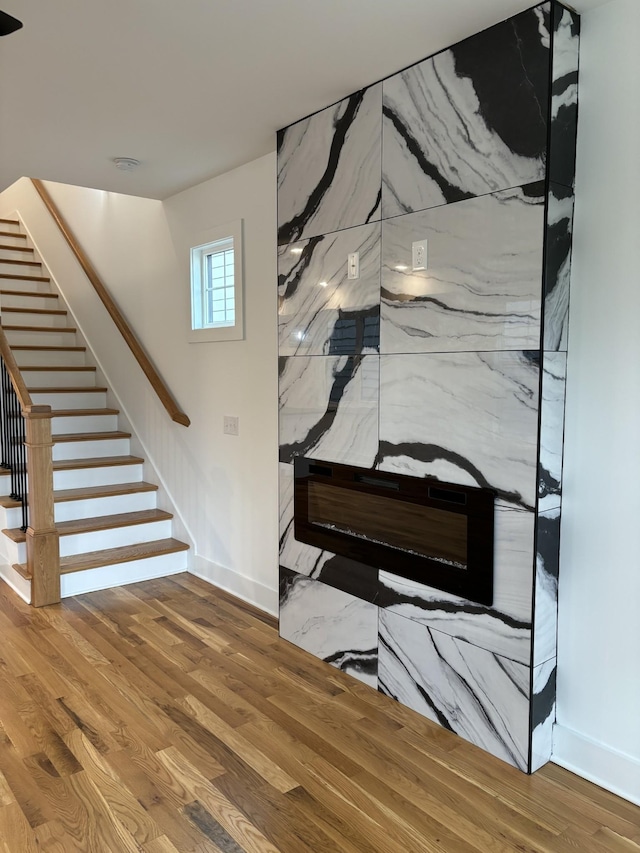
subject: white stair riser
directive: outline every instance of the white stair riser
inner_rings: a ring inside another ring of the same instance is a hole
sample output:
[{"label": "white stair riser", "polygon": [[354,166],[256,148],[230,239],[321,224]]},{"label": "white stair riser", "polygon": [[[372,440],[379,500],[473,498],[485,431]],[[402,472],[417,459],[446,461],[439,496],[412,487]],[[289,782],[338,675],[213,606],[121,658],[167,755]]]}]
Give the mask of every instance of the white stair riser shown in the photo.
[{"label": "white stair riser", "polygon": [[138,482],[142,480],[142,463],[132,465],[124,465],[95,468],[76,469],[68,471],[54,471],[53,478],[54,490],[81,488],[92,486],[101,486],[132,482]]},{"label": "white stair riser", "polygon": [[[51,285],[50,281],[40,281],[26,278],[18,278],[17,275],[28,275],[28,273],[17,273],[15,278],[13,277],[0,279],[0,285],[2,289],[18,290],[22,292],[35,293],[46,293],[51,292]],[[3,270],[0,270],[0,274],[2,274]]]},{"label": "white stair riser", "polygon": [[[57,502],[54,507],[54,517],[56,523],[77,519],[81,519],[127,512],[133,512],[156,508],[157,500],[157,491],[147,491],[123,495],[87,499],[72,501]],[[17,514],[13,518],[17,519],[17,523],[9,525],[9,515],[7,523],[10,527],[20,526],[21,522]],[[18,513],[15,509],[10,511],[14,513]]]},{"label": "white stair riser", "polygon": [[179,573],[187,571],[188,559],[188,551],[178,552],[101,568],[61,575],[61,594],[63,598],[81,594],[86,592],[114,587]]},{"label": "white stair riser", "polygon": [[48,371],[38,370],[22,370],[22,374],[27,387],[38,388],[53,387],[57,388],[62,387],[95,387],[96,373],[92,370],[67,371],[63,370]]},{"label": "white stair riser", "polygon": [[[65,332],[61,330],[55,330],[50,332],[38,331],[10,330],[5,329],[6,336],[10,345],[53,346],[72,346],[76,345],[76,337],[75,333]],[[3,325],[14,325],[3,319]]]},{"label": "white stair riser", "polygon": [[44,292],[31,295],[24,294],[4,293],[0,295],[0,305],[3,310],[8,308],[29,309],[56,310],[65,310],[59,299],[52,299]]},{"label": "white stair riser", "polygon": [[130,440],[126,438],[90,441],[67,441],[53,445],[53,457],[54,461],[73,459],[95,458],[101,456],[121,456],[130,454]]},{"label": "white stair riser", "polygon": [[[32,392],[30,395],[34,404],[42,405],[43,404],[50,405],[52,409],[56,410],[65,409],[96,409],[106,407],[106,392],[87,391],[69,392],[48,392]],[[29,385],[32,387],[30,379]]]},{"label": "white stair riser", "polygon": [[[6,306],[3,299],[1,312],[2,320],[5,325],[23,325],[49,327],[66,327],[68,323],[66,314],[41,314],[24,311],[4,310],[9,306]],[[54,306],[48,305],[45,310],[57,310]],[[28,307],[37,308],[35,305]]]},{"label": "white stair riser", "polygon": [[0,231],[3,232],[0,236],[0,244],[4,246],[10,246],[27,247],[27,241],[23,235],[20,235],[19,231],[11,230],[11,228],[0,225]]},{"label": "white stair riser", "polygon": [[59,434],[71,433],[75,434],[87,432],[98,432],[111,431],[117,429],[117,415],[113,414],[106,415],[61,416],[52,418],[52,432],[54,435]]},{"label": "white stair riser", "polygon": [[[30,256],[22,258],[21,257],[5,258],[5,253],[0,251],[0,259],[7,262],[0,263],[0,273],[10,275],[23,275],[44,276],[42,265],[38,262],[34,262]],[[27,265],[18,261],[28,261]]]},{"label": "white stair riser", "polygon": [[82,350],[69,351],[65,350],[52,351],[47,349],[43,350],[29,349],[24,350],[14,350],[13,354],[17,362],[18,366],[45,366],[55,362],[56,365],[67,366],[83,366],[85,363],[86,353]]},{"label": "white stair riser", "polygon": [[149,523],[116,528],[108,530],[60,537],[60,552],[62,557],[105,549],[138,544],[172,537],[172,524],[170,520]]},{"label": "white stair riser", "polygon": [[[138,544],[171,537],[171,520],[114,528],[106,530],[59,536],[60,557],[65,557],[105,549]],[[18,543],[10,542],[7,549],[8,563],[26,563],[27,558],[26,549],[26,543]]]},{"label": "white stair riser", "polygon": [[7,216],[6,219],[10,221],[6,221],[0,222],[0,231],[4,232],[19,233],[24,233],[22,230],[20,221],[11,216]]}]

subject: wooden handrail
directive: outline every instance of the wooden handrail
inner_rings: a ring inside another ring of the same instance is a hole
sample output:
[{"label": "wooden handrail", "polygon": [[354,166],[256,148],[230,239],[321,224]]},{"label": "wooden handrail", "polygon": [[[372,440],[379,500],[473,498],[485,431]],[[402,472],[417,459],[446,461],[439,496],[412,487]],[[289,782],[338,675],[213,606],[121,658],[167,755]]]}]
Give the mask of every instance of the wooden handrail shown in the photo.
[{"label": "wooden handrail", "polygon": [[88,278],[129,347],[166,410],[174,421],[185,426],[190,426],[190,418],[182,411],[114,301],[85,253],[77,241],[41,180],[32,178],[34,186],[59,228]]},{"label": "wooden handrail", "polygon": [[[8,372],[22,410],[24,411],[33,406],[30,395],[20,371],[3,329],[0,326],[0,355],[5,363]],[[50,406],[39,407],[50,411]]]},{"label": "wooden handrail", "polygon": [[54,514],[51,409],[50,405],[34,405],[4,332],[0,325],[0,352],[19,402],[25,423],[25,439],[28,488],[29,525],[26,532],[27,567],[31,575],[31,600],[34,606],[42,606],[60,602],[59,534],[55,526]]}]

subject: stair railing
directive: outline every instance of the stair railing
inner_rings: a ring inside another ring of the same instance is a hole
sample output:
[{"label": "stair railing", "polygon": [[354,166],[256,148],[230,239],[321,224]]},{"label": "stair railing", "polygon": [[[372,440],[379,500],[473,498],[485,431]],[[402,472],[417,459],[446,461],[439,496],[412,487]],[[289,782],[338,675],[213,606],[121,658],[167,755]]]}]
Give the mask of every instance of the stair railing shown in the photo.
[{"label": "stair railing", "polygon": [[82,268],[140,366],[172,420],[184,426],[190,426],[190,419],[180,408],[172,394],[148,356],[82,248],[79,244],[41,180],[31,179],[34,186],[43,201]]},{"label": "stair railing", "polygon": [[33,404],[4,332],[0,326],[0,372],[1,378],[0,401],[0,431],[2,467],[11,469],[11,497],[22,504],[22,526],[26,536],[27,568],[31,578],[31,602],[36,607],[60,602],[60,579],[59,534],[55,527],[54,515],[51,406]]}]

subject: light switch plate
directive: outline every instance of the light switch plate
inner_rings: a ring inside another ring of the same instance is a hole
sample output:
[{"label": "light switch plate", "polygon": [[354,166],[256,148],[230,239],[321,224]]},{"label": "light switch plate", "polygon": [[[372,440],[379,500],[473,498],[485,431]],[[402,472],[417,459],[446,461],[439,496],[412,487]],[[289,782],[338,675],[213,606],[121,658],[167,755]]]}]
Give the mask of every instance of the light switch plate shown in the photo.
[{"label": "light switch plate", "polygon": [[428,259],[427,244],[427,239],[423,239],[423,240],[412,242],[412,267],[413,271],[424,270],[427,268]]},{"label": "light switch plate", "polygon": [[352,280],[359,278],[359,252],[355,252],[350,254],[349,252],[347,261],[348,279]]},{"label": "light switch plate", "polygon": [[223,416],[223,430],[224,434],[239,436],[239,418],[236,416]]}]

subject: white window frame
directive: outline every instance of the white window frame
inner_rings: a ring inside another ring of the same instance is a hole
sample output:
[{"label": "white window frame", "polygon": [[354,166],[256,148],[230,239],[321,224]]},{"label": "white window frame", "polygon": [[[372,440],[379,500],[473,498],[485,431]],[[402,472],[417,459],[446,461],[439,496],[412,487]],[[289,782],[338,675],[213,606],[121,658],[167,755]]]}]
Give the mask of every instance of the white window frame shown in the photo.
[{"label": "white window frame", "polygon": [[[199,235],[207,240],[190,248],[191,285],[189,343],[240,340],[244,338],[243,306],[243,266],[242,219],[220,225],[208,230],[205,234]],[[204,319],[206,276],[206,259],[209,255],[233,249],[234,269],[234,324],[220,323],[207,324]]]}]

